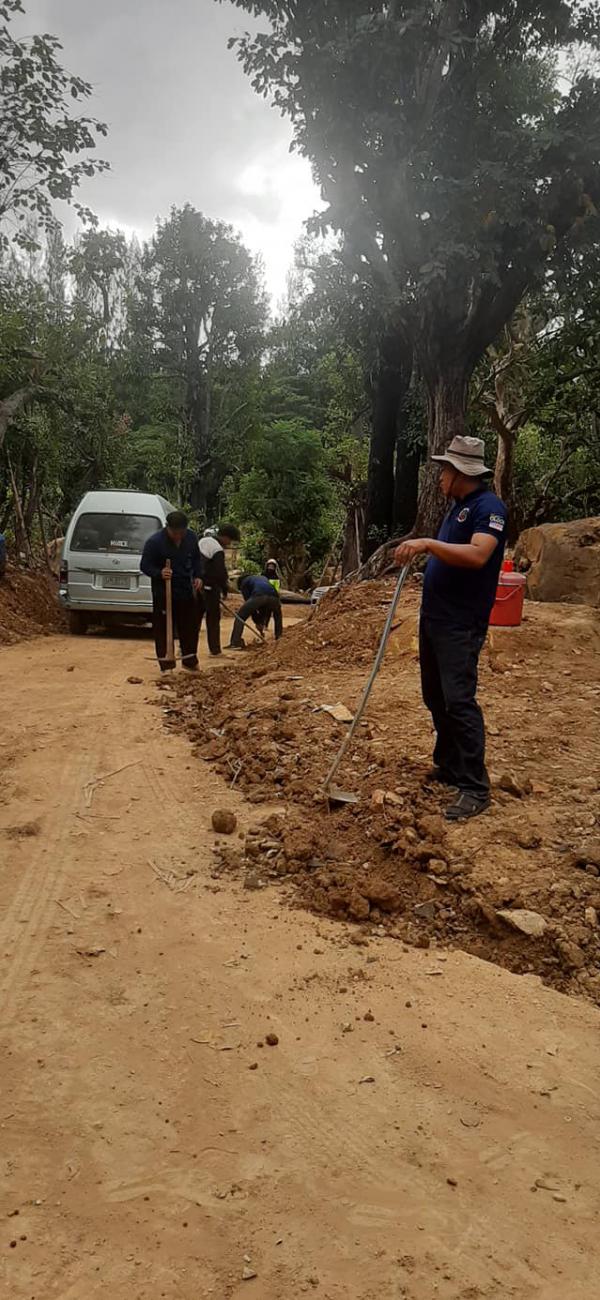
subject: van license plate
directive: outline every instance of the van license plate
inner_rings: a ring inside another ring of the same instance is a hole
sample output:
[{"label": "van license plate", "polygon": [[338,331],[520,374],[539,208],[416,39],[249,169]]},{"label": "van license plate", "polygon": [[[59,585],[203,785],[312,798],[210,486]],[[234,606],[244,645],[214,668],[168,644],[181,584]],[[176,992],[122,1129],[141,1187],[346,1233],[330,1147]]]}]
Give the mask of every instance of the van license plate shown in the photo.
[{"label": "van license plate", "polygon": [[128,575],[111,574],[103,576],[103,588],[120,589],[129,589],[130,585],[130,579]]}]

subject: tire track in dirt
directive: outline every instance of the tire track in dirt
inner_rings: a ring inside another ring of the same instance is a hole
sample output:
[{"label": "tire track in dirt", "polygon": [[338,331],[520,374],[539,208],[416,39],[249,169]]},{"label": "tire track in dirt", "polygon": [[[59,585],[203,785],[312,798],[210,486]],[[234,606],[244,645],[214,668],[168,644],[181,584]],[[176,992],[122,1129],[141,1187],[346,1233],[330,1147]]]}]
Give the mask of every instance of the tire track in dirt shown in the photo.
[{"label": "tire track in dirt", "polygon": [[0,978],[0,1012],[5,1027],[10,1023],[17,1009],[20,994],[24,991],[38,954],[45,940],[58,895],[73,859],[73,846],[69,843],[72,821],[81,800],[81,792],[95,764],[95,755],[87,753],[83,758],[75,754],[68,758],[57,780],[60,792],[44,836],[25,871],[23,879],[4,917],[0,930],[0,948],[7,963]]}]

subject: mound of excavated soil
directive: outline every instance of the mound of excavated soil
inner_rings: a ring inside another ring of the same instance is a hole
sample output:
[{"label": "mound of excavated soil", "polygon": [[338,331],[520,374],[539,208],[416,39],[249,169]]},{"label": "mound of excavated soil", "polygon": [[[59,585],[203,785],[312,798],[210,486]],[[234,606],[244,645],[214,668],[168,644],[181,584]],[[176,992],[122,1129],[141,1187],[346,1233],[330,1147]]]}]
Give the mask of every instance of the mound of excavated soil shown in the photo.
[{"label": "mound of excavated soil", "polygon": [[[310,612],[307,617],[289,629],[279,645],[270,644],[267,653],[279,669],[286,667],[300,670],[305,668],[318,669],[321,664],[328,666],[363,663],[374,657],[389,604],[396,584],[395,578],[378,582],[354,584],[342,587],[329,593]],[[399,610],[391,644],[400,642],[408,608],[417,588],[413,583],[412,591],[408,589]]]},{"label": "mound of excavated soil", "polygon": [[323,913],[359,923],[366,931],[379,926],[410,943],[454,945],[520,972],[535,972],[556,987],[600,998],[600,694],[596,669],[600,638],[600,617],[591,608],[530,605],[522,629],[492,631],[481,661],[481,696],[488,722],[494,801],[491,812],[463,826],[451,826],[441,817],[446,796],[424,782],[431,755],[431,730],[420,699],[416,639],[417,598],[414,591],[403,601],[398,628],[364,720],[338,782],[361,795],[359,805],[329,810],[319,792],[346,727],[321,706],[341,704],[353,712],[384,622],[389,584],[372,584],[342,592],[276,645],[250,652],[224,672],[163,684],[167,718],[190,735],[197,753],[256,804],[275,805],[281,811],[240,846],[221,848],[214,871],[241,873],[250,889],[279,882],[289,899]]},{"label": "mound of excavated soil", "polygon": [[24,639],[66,630],[65,619],[57,601],[57,582],[45,570],[39,571],[22,570],[9,566],[5,576],[0,581],[0,645],[12,644]]}]

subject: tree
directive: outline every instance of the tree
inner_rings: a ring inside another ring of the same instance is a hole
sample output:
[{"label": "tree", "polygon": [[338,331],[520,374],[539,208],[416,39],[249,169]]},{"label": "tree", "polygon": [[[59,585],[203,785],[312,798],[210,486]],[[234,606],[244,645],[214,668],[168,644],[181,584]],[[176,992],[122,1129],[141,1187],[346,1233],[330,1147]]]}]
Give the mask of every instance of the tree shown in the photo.
[{"label": "tree", "polygon": [[[590,219],[565,259],[556,260],[537,292],[529,293],[478,371],[477,403],[498,437],[495,486],[509,507],[510,539],[515,540],[521,528],[560,515],[560,495],[564,491],[566,511],[585,508],[600,481],[600,472],[597,464],[600,373],[600,217]],[[540,453],[539,475],[536,480],[531,452],[537,447]],[[520,455],[520,442],[525,436],[528,444]]]},{"label": "tree", "polygon": [[[56,56],[62,47],[55,36],[46,35],[17,40],[12,34],[9,25],[14,15],[25,13],[21,0],[0,0],[0,223],[13,222],[13,236],[20,242],[28,243],[27,218],[34,214],[39,227],[49,229],[57,224],[53,204],[58,200],[71,202],[81,180],[107,168],[107,163],[90,155],[97,145],[96,135],[107,135],[107,127],[93,118],[80,115],[79,105],[91,95],[92,87],[80,78],[66,73]],[[88,217],[89,211],[76,205]],[[4,231],[0,237],[6,242],[7,236]]]},{"label": "tree", "polygon": [[[558,251],[565,249],[600,197],[600,79],[589,65],[574,69],[570,86],[561,93],[556,56],[570,50],[599,49],[600,15],[597,5],[561,0],[435,0],[330,0],[291,5],[285,0],[235,0],[239,8],[269,19],[270,30],[240,38],[237,51],[256,88],[292,119],[296,147],[309,158],[329,208],[318,219],[321,226],[340,230],[358,273],[371,279],[398,345],[413,350],[427,397],[429,452],[440,452],[464,426],[470,382],[476,365]],[[430,467],[424,474],[418,526],[429,532],[436,524],[440,506],[436,476]]]},{"label": "tree", "polygon": [[87,306],[93,318],[100,319],[106,341],[115,316],[119,312],[121,317],[119,324],[123,326],[124,305],[122,301],[125,274],[128,261],[128,246],[124,235],[120,232],[92,229],[84,232],[76,242],[70,258],[70,268],[75,280],[75,294]]},{"label": "tree", "polygon": [[259,435],[252,448],[252,469],[243,475],[233,498],[234,513],[243,523],[252,525],[258,534],[263,551],[275,555],[283,568],[292,587],[301,586],[314,563],[324,556],[335,528],[335,503],[328,471],[327,455],[318,432],[308,428],[300,420],[278,421]]},{"label": "tree", "polygon": [[[9,25],[14,15],[24,12],[21,0],[0,0],[0,249],[6,250],[10,237],[19,247],[30,248],[36,241],[31,229],[54,230],[57,225],[53,204],[57,199],[71,203],[81,179],[106,169],[108,163],[90,156],[96,145],[96,135],[106,135],[106,127],[93,119],[79,115],[78,107],[91,93],[91,87],[81,79],[66,72],[56,58],[61,45],[54,36],[34,36],[26,40],[14,38]],[[43,358],[38,354],[23,381],[5,393],[0,402],[0,450],[10,424],[26,402],[36,395],[43,370]],[[81,215],[89,220],[93,219],[89,210],[75,204]]]},{"label": "tree", "polygon": [[204,517],[215,509],[224,475],[220,443],[238,416],[249,407],[244,385],[259,364],[267,306],[259,267],[230,226],[207,218],[188,205],[181,209],[173,208],[168,219],[159,222],[156,234],[145,251],[134,313],[134,328],[146,332],[151,360],[173,379],[194,456],[190,493],[191,506]]}]

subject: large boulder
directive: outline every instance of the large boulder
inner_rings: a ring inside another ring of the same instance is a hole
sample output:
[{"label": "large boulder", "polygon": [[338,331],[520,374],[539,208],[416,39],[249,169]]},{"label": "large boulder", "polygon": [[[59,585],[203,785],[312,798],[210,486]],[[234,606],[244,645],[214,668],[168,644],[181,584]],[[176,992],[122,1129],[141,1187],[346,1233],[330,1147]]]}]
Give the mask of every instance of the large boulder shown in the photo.
[{"label": "large boulder", "polygon": [[563,523],[547,524],[529,529],[521,534],[515,552],[515,560],[518,568],[527,574],[527,595],[532,600],[546,602],[562,602],[588,605],[600,609],[600,516]]}]

